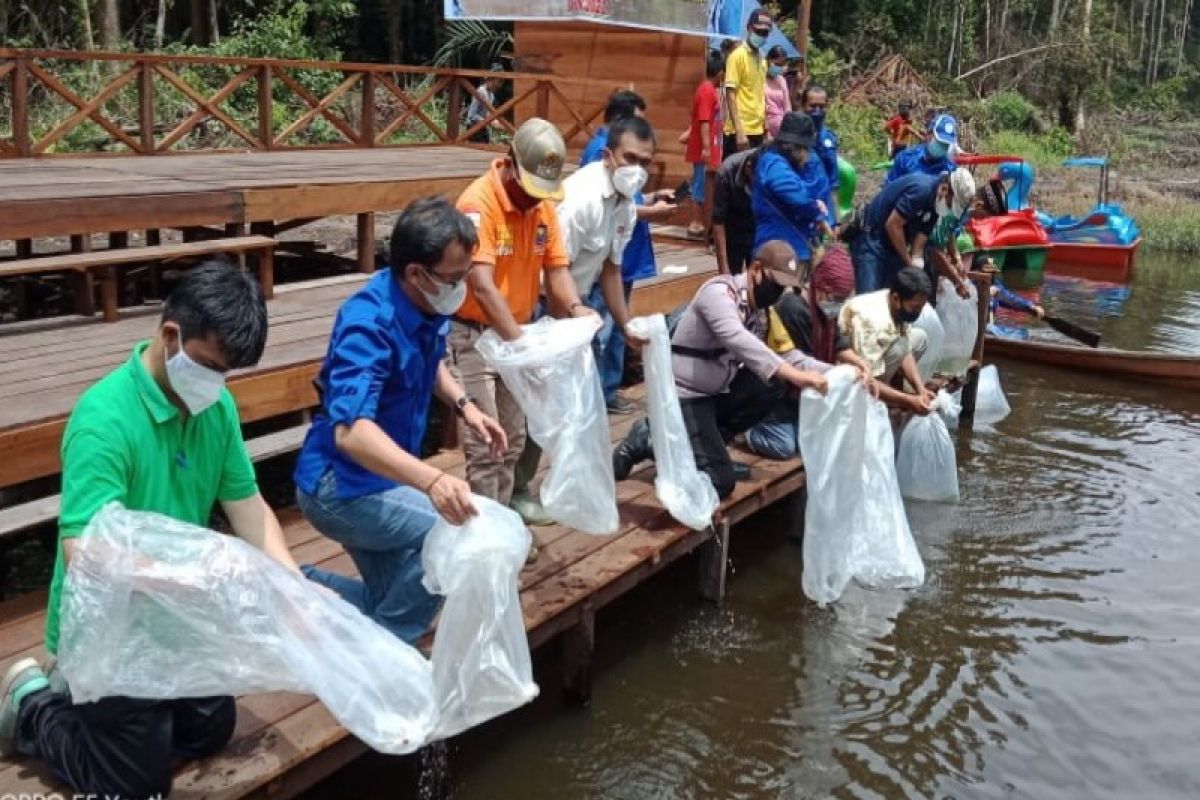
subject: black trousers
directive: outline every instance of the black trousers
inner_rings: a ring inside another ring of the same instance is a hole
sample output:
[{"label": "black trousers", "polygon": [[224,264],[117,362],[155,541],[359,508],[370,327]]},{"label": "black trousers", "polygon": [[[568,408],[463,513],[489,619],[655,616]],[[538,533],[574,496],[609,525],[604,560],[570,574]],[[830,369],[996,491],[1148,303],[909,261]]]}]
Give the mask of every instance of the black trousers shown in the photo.
[{"label": "black trousers", "polygon": [[727,448],[728,441],[764,419],[785,396],[784,389],[765,382],[744,367],[737,373],[728,392],[721,395],[681,399],[681,410],[697,468],[709,476],[719,497],[723,499],[733,492],[736,484],[732,461]]},{"label": "black trousers", "polygon": [[[739,235],[731,235],[730,228],[732,224],[744,225],[739,220],[730,220],[726,225],[726,258],[731,273],[735,275],[742,273],[748,265],[753,255],[753,238],[744,238]],[[753,219],[748,224],[749,229],[753,231]]]},{"label": "black trousers", "polygon": [[172,784],[172,757],[203,757],[221,750],[232,737],[236,720],[235,698],[220,697],[159,701],[110,696],[93,703],[74,704],[69,695],[44,690],[28,696],[22,703],[17,726],[16,747],[22,755],[41,758],[58,778],[80,793],[126,799],[167,797]]},{"label": "black trousers", "polygon": [[[727,158],[739,152],[736,139],[736,134],[725,134],[723,138],[723,158]],[[751,149],[759,147],[764,143],[766,137],[762,134],[756,135],[748,135],[747,138]]]},{"label": "black trousers", "polygon": [[468,140],[472,142],[483,143],[490,143],[489,127],[485,126],[468,137]]}]

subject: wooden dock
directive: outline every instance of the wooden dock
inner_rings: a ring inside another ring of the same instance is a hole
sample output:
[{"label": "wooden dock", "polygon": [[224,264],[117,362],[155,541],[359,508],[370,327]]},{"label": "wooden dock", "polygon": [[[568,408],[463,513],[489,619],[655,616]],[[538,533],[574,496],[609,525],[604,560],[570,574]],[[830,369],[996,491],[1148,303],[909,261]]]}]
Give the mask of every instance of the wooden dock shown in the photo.
[{"label": "wooden dock", "polygon": [[[541,555],[521,574],[521,597],[531,648],[560,640],[565,661],[563,690],[576,699],[585,700],[589,691],[595,615],[599,610],[677,559],[700,549],[698,584],[703,595],[717,601],[723,593],[730,526],[803,487],[804,473],[798,461],[775,462],[741,451],[736,457],[752,466],[752,480],[741,483],[721,508],[716,526],[703,532],[690,531],[672,520],[654,496],[652,465],[646,465],[618,485],[621,527],[614,536],[588,536],[557,526],[534,529]],[[127,356],[133,342],[154,330],[154,318],[141,315],[109,325],[86,321],[61,329],[0,337],[0,369],[21,379],[6,381],[0,406],[0,488],[32,485],[59,472],[58,443],[65,418],[79,393]],[[218,757],[180,765],[172,797],[194,798],[287,797],[303,791],[362,753],[366,747],[341,728],[316,699],[284,692],[240,698],[236,739]],[[326,346],[333,313],[364,278],[354,276],[312,287],[284,287],[270,305],[271,335],[262,364],[235,376],[230,382],[245,421],[273,419],[314,405],[311,382]],[[636,288],[633,303],[635,313],[667,311],[688,299],[715,268],[712,258],[699,248],[658,244],[659,267],[671,271]],[[44,591],[0,603],[0,669],[24,656],[43,657]],[[280,512],[288,544],[297,560],[352,575],[354,565],[337,544],[319,535],[293,508]],[[66,791],[47,775],[39,761],[0,762],[0,796]],[[430,461],[460,477],[465,472],[460,451],[438,453]],[[638,417],[639,413],[610,417],[612,440],[619,441]],[[251,451],[275,456],[295,449],[301,438],[292,434],[288,445],[273,449],[249,443]],[[37,505],[43,521],[54,517],[47,498]],[[630,392],[640,407],[640,386]]]}]

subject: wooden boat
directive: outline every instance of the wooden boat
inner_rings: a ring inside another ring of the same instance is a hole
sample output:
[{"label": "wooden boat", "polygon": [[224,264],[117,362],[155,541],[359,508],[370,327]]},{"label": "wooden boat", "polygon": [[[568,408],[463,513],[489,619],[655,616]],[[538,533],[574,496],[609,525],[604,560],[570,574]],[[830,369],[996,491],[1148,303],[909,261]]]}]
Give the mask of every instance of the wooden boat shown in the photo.
[{"label": "wooden boat", "polygon": [[1053,267],[1090,267],[1099,270],[1123,270],[1126,275],[1133,265],[1138,250],[1142,243],[1142,237],[1138,236],[1131,244],[1113,244],[1055,241],[1052,237],[1047,263]]},{"label": "wooden boat", "polygon": [[996,356],[1089,372],[1093,374],[1173,386],[1200,392],[1200,356],[1138,352],[1104,348],[1091,349],[1083,347],[1019,340],[989,335],[985,338],[987,356]]}]

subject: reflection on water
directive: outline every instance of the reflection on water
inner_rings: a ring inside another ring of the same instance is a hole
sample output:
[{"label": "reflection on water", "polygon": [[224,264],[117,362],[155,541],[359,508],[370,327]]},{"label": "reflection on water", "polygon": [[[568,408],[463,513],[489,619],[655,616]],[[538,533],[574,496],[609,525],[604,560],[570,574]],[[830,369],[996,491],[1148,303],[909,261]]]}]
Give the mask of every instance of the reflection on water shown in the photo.
[{"label": "reflection on water", "polygon": [[[452,767],[455,798],[1005,798],[1192,798],[1200,796],[1200,767],[1195,758],[1200,702],[1196,686],[1200,649],[1195,573],[1199,562],[1200,396],[1114,382],[1008,362],[1000,368],[1014,413],[988,432],[958,434],[962,505],[910,504],[910,520],[927,566],[928,584],[914,592],[866,592],[852,587],[836,606],[820,610],[801,596],[799,549],[748,525],[740,529],[730,596],[723,608],[693,602],[687,580],[649,590],[597,639],[609,661],[598,672],[590,711],[531,710],[517,723],[475,734],[472,757]],[[1200,352],[1200,274],[1142,254],[1135,289],[1122,298],[1124,318],[1074,285],[1047,280],[1044,299],[1066,317],[1103,328],[1106,340],[1122,346]],[[779,512],[768,523],[786,524]]]}]

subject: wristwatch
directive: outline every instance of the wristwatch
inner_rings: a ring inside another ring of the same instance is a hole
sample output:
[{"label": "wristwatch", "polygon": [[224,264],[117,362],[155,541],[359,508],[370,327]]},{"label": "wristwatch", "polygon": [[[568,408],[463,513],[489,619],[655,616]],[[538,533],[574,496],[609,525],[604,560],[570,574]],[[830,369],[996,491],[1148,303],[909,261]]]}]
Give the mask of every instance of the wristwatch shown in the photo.
[{"label": "wristwatch", "polygon": [[454,413],[461,418],[465,415],[465,409],[467,405],[474,402],[472,398],[468,395],[465,394],[453,403]]}]

